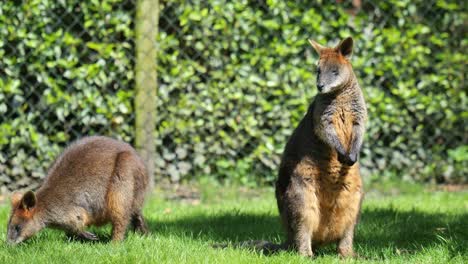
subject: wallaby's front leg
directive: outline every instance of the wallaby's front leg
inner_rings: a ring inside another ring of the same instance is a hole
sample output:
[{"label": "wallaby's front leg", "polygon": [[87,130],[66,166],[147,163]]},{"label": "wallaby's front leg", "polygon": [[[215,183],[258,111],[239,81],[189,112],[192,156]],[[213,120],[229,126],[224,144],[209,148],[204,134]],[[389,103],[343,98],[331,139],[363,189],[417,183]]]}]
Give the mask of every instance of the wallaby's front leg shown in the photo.
[{"label": "wallaby's front leg", "polygon": [[323,121],[319,136],[323,140],[332,148],[336,150],[338,155],[338,160],[343,164],[350,166],[354,165],[357,161],[360,149],[363,141],[364,127],[361,122],[357,121],[353,123],[352,137],[351,146],[349,152],[345,149],[338,136],[333,123],[331,119],[325,119]]},{"label": "wallaby's front leg", "polygon": [[100,239],[96,235],[92,233],[85,230],[86,226],[85,222],[88,217],[87,211],[79,206],[72,211],[77,213],[75,216],[70,218],[67,223],[63,224],[68,238],[80,240],[85,241],[97,241]]},{"label": "wallaby's front leg", "polygon": [[352,165],[357,161],[362,144],[363,141],[364,127],[360,122],[356,122],[353,124],[352,137],[351,146],[348,154],[350,165]]},{"label": "wallaby's front leg", "polygon": [[355,163],[350,160],[350,159],[346,152],[346,150],[341,142],[338,137],[333,123],[331,120],[326,120],[322,127],[320,135],[321,139],[325,141],[325,143],[333,149],[337,151],[339,161],[348,165],[351,165]]}]

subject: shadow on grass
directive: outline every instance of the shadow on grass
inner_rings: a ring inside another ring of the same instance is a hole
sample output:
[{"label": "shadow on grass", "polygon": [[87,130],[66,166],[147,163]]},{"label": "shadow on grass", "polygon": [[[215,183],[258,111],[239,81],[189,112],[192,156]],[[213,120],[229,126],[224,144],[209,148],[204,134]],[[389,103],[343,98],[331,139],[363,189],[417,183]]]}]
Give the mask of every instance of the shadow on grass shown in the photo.
[{"label": "shadow on grass", "polygon": [[[401,211],[390,209],[369,209],[363,210],[355,239],[355,247],[364,249],[365,251],[382,252],[389,249],[397,251],[401,254],[412,254],[426,247],[445,246],[453,257],[458,254],[468,255],[468,213],[455,215],[438,213],[429,213],[417,211]],[[216,243],[236,243],[249,240],[265,240],[278,242],[279,238],[283,239],[284,235],[278,216],[269,214],[249,214],[225,213],[213,216],[201,215],[162,222],[149,221],[149,227],[155,235],[175,235],[188,236],[194,239],[214,241]]]},{"label": "shadow on grass", "polygon": [[217,215],[200,215],[171,220],[154,221],[148,220],[149,229],[155,234],[172,235],[182,235],[204,240],[209,240],[217,242],[238,242],[253,239],[272,239],[281,235],[281,226],[278,217],[268,214],[251,214],[221,213]]},{"label": "shadow on grass", "polygon": [[399,211],[395,209],[389,208],[387,209],[368,209],[364,210],[357,230],[357,235],[355,240],[355,244],[371,250],[380,251],[386,248],[391,248],[398,251],[402,254],[411,254],[427,247],[442,246],[446,247],[452,257],[458,254],[468,255],[468,213],[459,214],[429,213],[415,210],[409,211]]}]

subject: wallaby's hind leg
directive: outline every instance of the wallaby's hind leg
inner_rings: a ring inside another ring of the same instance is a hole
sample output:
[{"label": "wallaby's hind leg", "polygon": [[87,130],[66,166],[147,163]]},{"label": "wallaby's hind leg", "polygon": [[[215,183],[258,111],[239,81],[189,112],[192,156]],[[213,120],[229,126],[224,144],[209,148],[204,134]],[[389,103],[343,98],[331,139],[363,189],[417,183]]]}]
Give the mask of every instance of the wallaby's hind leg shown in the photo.
[{"label": "wallaby's hind leg", "polygon": [[142,211],[143,206],[145,197],[147,191],[145,186],[148,186],[148,177],[146,169],[144,163],[140,160],[136,158],[135,163],[138,167],[135,171],[134,178],[135,184],[133,206],[133,211],[131,223],[134,230],[139,232],[143,234],[148,234],[148,229],[143,216]]},{"label": "wallaby's hind leg", "polygon": [[133,202],[134,184],[134,180],[133,176],[134,170],[132,165],[134,161],[131,153],[127,152],[120,152],[116,159],[116,163],[108,191],[107,196],[108,209],[111,222],[113,227],[112,230],[112,241],[120,241],[124,239],[127,228],[130,223],[133,210],[132,206]]},{"label": "wallaby's hind leg", "polygon": [[302,225],[303,226],[298,226],[298,230],[295,230],[294,246],[299,253],[300,255],[308,257],[313,257],[312,245],[311,240],[311,231],[306,226]]},{"label": "wallaby's hind leg", "polygon": [[137,213],[132,214],[132,218],[131,223],[134,230],[135,231],[139,232],[142,234],[146,234],[148,233],[148,229],[144,219],[141,213],[141,212]]},{"label": "wallaby's hind leg", "polygon": [[284,244],[284,248],[289,250],[294,248],[294,232],[291,227],[289,220],[291,217],[291,215],[289,211],[290,210],[287,206],[287,199],[286,201],[284,190],[283,191],[277,182],[276,184],[276,188],[275,192],[277,203],[278,208],[282,225],[285,231],[286,231],[287,239],[285,243]]},{"label": "wallaby's hind leg", "polygon": [[125,188],[120,187],[120,189],[115,190],[110,190],[108,194],[108,199],[110,214],[110,220],[112,224],[112,241],[120,241],[124,239],[127,228],[130,223],[131,217],[131,210],[130,212],[131,205],[131,201],[128,201],[128,199],[125,199]]},{"label": "wallaby's hind leg", "polygon": [[319,213],[317,205],[317,198],[311,186],[300,178],[292,177],[290,185],[284,195],[283,207],[284,211],[283,213],[286,218],[284,221],[290,226],[287,229],[289,242],[302,256],[313,257],[312,244],[312,237],[314,230],[318,227]]},{"label": "wallaby's hind leg", "polygon": [[353,247],[354,234],[355,228],[359,221],[361,209],[362,204],[364,196],[362,192],[361,191],[360,196],[359,206],[358,210],[354,223],[347,228],[344,233],[342,238],[338,241],[337,246],[337,250],[338,254],[342,257],[357,257],[357,254],[354,252]]},{"label": "wallaby's hind leg", "polygon": [[354,257],[355,255],[353,248],[354,227],[354,225],[351,225],[345,232],[344,236],[338,241],[337,246],[337,250],[338,254],[342,257]]}]

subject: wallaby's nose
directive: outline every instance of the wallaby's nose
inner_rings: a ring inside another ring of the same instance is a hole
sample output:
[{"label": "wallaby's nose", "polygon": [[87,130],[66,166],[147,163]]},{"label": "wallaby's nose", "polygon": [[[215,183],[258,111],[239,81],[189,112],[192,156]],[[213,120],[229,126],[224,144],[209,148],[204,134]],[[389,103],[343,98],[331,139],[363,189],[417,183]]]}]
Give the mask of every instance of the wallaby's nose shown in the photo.
[{"label": "wallaby's nose", "polygon": [[323,91],[322,90],[324,86],[323,84],[318,84],[317,82],[317,87],[319,91]]}]

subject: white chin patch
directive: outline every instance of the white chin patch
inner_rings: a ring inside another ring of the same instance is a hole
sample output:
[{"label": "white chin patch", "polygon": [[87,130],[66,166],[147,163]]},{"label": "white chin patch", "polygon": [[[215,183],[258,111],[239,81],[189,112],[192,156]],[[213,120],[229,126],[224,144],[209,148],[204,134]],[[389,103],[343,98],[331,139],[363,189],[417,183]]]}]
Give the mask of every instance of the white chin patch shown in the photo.
[{"label": "white chin patch", "polygon": [[16,240],[7,240],[7,243],[10,245],[15,245],[20,243],[21,241],[20,242],[17,238]]},{"label": "white chin patch", "polygon": [[326,88],[325,88],[320,92],[323,94],[325,94],[330,92],[334,89],[328,87]]},{"label": "white chin patch", "polygon": [[334,91],[338,89],[339,87],[339,85],[337,85],[333,84],[333,85],[328,86],[322,90],[322,93],[329,93]]}]

